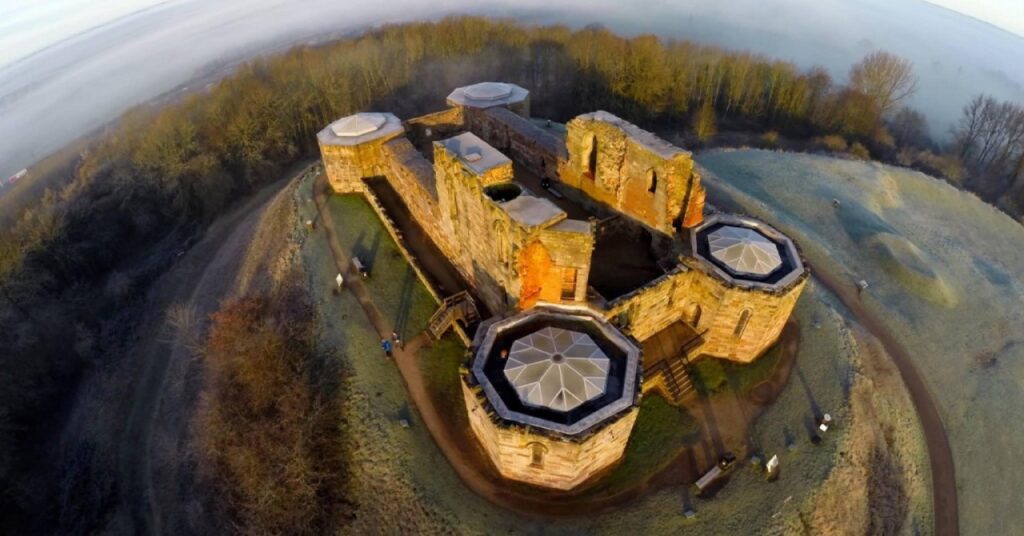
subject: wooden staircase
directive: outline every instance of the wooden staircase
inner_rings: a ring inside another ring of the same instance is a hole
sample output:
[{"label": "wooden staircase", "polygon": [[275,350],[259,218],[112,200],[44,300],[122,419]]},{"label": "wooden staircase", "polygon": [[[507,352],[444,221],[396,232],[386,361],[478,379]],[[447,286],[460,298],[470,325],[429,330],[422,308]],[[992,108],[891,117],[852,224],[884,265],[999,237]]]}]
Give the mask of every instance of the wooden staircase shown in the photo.
[{"label": "wooden staircase", "polygon": [[690,350],[703,342],[703,333],[697,335],[682,345],[677,357],[663,360],[657,363],[649,373],[654,374],[660,374],[668,391],[669,401],[677,405],[696,392],[689,372],[690,364],[687,356]]},{"label": "wooden staircase", "polygon": [[455,322],[460,321],[466,326],[479,321],[479,313],[474,301],[467,291],[462,291],[444,299],[438,309],[431,318],[428,324],[428,331],[434,339],[439,339]]}]

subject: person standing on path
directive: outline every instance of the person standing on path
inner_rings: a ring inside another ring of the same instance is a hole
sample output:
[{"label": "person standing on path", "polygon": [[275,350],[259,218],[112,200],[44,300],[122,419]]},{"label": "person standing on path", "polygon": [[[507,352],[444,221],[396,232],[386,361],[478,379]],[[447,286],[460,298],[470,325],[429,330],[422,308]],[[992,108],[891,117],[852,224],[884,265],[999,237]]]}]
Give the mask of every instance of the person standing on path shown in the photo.
[{"label": "person standing on path", "polygon": [[392,339],[396,347],[401,348],[403,347],[401,339],[397,331],[393,331],[392,334]]},{"label": "person standing on path", "polygon": [[390,341],[386,339],[381,339],[381,346],[385,353],[388,358],[392,357],[392,345]]}]

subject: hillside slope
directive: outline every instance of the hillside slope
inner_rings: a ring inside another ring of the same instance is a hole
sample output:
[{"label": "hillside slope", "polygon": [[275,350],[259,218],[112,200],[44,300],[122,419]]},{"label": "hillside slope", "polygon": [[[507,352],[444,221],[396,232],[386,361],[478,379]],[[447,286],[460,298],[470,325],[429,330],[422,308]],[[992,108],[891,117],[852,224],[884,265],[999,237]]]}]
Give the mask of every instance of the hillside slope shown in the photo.
[{"label": "hillside slope", "polygon": [[961,532],[969,534],[1009,533],[1024,520],[1015,488],[1024,475],[1014,456],[1024,448],[1024,429],[1006,424],[1006,414],[1024,406],[1024,309],[1024,226],[969,194],[920,173],[878,164],[841,160],[813,155],[741,150],[708,152],[696,158],[705,169],[711,202],[738,206],[773,223],[799,241],[811,264],[847,276],[850,284],[862,278],[871,285],[861,296],[866,307],[882,319],[910,352],[938,404],[953,450],[959,499]]}]

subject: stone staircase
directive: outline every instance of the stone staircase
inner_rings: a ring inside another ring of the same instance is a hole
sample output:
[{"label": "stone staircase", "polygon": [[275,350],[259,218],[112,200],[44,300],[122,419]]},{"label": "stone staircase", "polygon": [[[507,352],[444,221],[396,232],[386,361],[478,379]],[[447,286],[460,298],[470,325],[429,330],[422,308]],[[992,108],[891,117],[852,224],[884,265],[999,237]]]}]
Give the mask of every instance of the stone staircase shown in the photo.
[{"label": "stone staircase", "polygon": [[681,358],[672,360],[670,364],[668,361],[662,361],[655,366],[653,373],[661,375],[668,390],[669,402],[676,404],[680,403],[695,392],[693,384],[688,371],[688,361],[682,356]]},{"label": "stone staircase", "polygon": [[434,339],[438,339],[458,321],[462,321],[463,325],[467,326],[479,321],[479,313],[474,301],[467,291],[462,291],[444,299],[438,309],[431,318],[428,324],[428,331]]}]

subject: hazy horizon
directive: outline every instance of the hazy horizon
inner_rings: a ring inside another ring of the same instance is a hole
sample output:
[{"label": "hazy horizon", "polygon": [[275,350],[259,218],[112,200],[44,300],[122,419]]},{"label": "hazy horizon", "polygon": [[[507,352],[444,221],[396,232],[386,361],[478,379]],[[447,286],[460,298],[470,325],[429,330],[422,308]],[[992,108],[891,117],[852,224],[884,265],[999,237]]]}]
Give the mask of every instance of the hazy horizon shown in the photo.
[{"label": "hazy horizon", "polygon": [[[311,40],[333,38],[377,23],[429,19],[460,13],[508,16],[535,23],[564,23],[576,28],[597,22],[625,35],[647,33],[753,51],[806,66],[823,65],[842,83],[851,64],[871,50],[884,49],[912,60],[922,83],[910,104],[927,114],[933,134],[943,135],[970,97],[981,92],[1024,103],[1024,71],[1017,64],[1024,55],[1024,37],[922,0],[855,0],[825,0],[820,2],[739,0],[726,6],[711,0],[672,2],[648,0],[643,8],[620,6],[608,0],[584,3],[575,0],[557,8],[538,0],[424,3],[404,0],[355,8],[324,0],[291,5],[282,0],[224,0],[114,1],[86,9],[86,0],[61,0],[27,11],[0,8],[0,24],[0,137],[0,177],[5,177],[113,119],[129,108],[252,57]],[[20,25],[40,25],[51,30],[20,29]],[[60,12],[60,25],[50,19]]]}]

